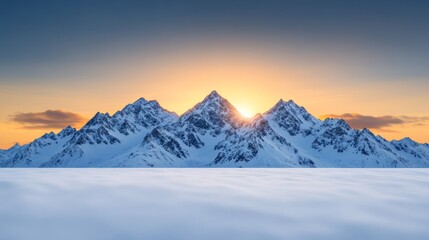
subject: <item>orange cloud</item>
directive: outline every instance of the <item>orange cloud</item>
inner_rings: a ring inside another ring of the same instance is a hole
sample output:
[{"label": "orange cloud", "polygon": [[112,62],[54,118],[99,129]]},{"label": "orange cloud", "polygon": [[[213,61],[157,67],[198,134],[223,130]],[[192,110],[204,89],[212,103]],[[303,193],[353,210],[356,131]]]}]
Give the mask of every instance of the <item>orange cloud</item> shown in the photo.
[{"label": "orange cloud", "polygon": [[60,110],[46,110],[48,111],[41,112],[31,113],[33,112],[25,113],[19,113],[11,116],[11,120],[18,123],[22,125],[22,128],[29,129],[60,129],[65,127],[69,125],[75,125],[80,124],[87,119],[86,118],[76,113],[71,112],[67,112]]},{"label": "orange cloud", "polygon": [[355,113],[345,113],[340,115],[332,114],[327,114],[320,117],[321,119],[332,118],[339,118],[343,119],[353,128],[361,129],[364,128],[375,129],[385,131],[389,131],[382,128],[389,127],[396,125],[410,124],[417,125],[425,125],[426,122],[429,121],[429,117],[405,116],[393,116],[389,115],[383,116],[375,116],[363,115]]}]

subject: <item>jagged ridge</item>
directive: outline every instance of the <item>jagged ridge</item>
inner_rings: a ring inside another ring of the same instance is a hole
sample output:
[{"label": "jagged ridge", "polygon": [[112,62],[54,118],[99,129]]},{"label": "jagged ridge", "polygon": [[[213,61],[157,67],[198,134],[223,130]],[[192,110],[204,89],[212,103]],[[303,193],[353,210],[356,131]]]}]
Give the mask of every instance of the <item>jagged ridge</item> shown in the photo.
[{"label": "jagged ridge", "polygon": [[323,121],[316,118],[291,100],[287,101],[280,100],[270,110],[251,119],[244,119],[230,102],[214,91],[199,103],[179,117],[174,113],[162,108],[157,101],[141,98],[112,115],[105,113],[97,113],[79,131],[69,126],[58,133],[48,133],[28,144],[22,146],[16,145],[9,149],[0,151],[0,166],[5,167],[429,167],[429,145],[418,143],[408,138],[390,142],[366,129],[361,130],[353,129],[343,120],[329,118]]}]

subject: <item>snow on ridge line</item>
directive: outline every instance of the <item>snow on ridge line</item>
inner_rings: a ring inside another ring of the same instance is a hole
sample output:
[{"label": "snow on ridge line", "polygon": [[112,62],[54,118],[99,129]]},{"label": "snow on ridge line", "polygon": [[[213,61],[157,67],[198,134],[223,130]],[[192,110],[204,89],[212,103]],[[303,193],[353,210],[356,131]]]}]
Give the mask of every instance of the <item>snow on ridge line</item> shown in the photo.
[{"label": "snow on ridge line", "polygon": [[23,146],[17,146],[1,152],[0,167],[38,167],[42,166],[59,167],[110,167],[114,166],[129,167],[305,167],[429,167],[429,145],[419,144],[409,138],[390,142],[366,129],[360,130],[352,129],[343,119],[330,119],[320,120],[311,115],[305,108],[296,104],[293,100],[285,101],[281,98],[270,110],[251,119],[244,119],[232,104],[213,90],[210,94],[192,108],[180,116],[161,107],[157,101],[141,98],[112,115],[97,112],[81,129],[77,130],[69,126],[58,133],[49,133]]}]

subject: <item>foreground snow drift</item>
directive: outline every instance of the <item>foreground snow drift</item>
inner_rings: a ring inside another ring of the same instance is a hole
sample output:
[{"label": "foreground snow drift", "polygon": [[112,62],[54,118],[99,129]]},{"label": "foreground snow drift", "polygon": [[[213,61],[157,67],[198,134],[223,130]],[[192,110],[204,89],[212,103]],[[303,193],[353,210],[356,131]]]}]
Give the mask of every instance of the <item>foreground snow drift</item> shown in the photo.
[{"label": "foreground snow drift", "polygon": [[197,239],[427,239],[429,229],[429,170],[408,169],[204,169],[0,169],[0,239]]}]

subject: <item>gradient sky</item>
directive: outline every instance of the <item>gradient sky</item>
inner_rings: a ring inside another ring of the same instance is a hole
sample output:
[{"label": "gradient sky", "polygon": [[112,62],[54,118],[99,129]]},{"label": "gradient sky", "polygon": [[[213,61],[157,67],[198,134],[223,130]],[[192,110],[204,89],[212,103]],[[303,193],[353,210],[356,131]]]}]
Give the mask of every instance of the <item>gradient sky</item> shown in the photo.
[{"label": "gradient sky", "polygon": [[307,0],[275,1],[178,1],[90,1],[17,1],[2,1],[0,12],[0,148],[7,148],[16,142],[25,143],[48,131],[58,131],[62,126],[70,124],[78,128],[98,111],[112,113],[140,97],[158,100],[163,107],[181,114],[199,101],[212,90],[216,90],[242,111],[252,114],[266,111],[280,99],[292,99],[317,117],[341,117],[357,128],[367,127],[388,139],[397,139],[409,136],[420,142],[429,142],[429,1],[311,1]]}]

